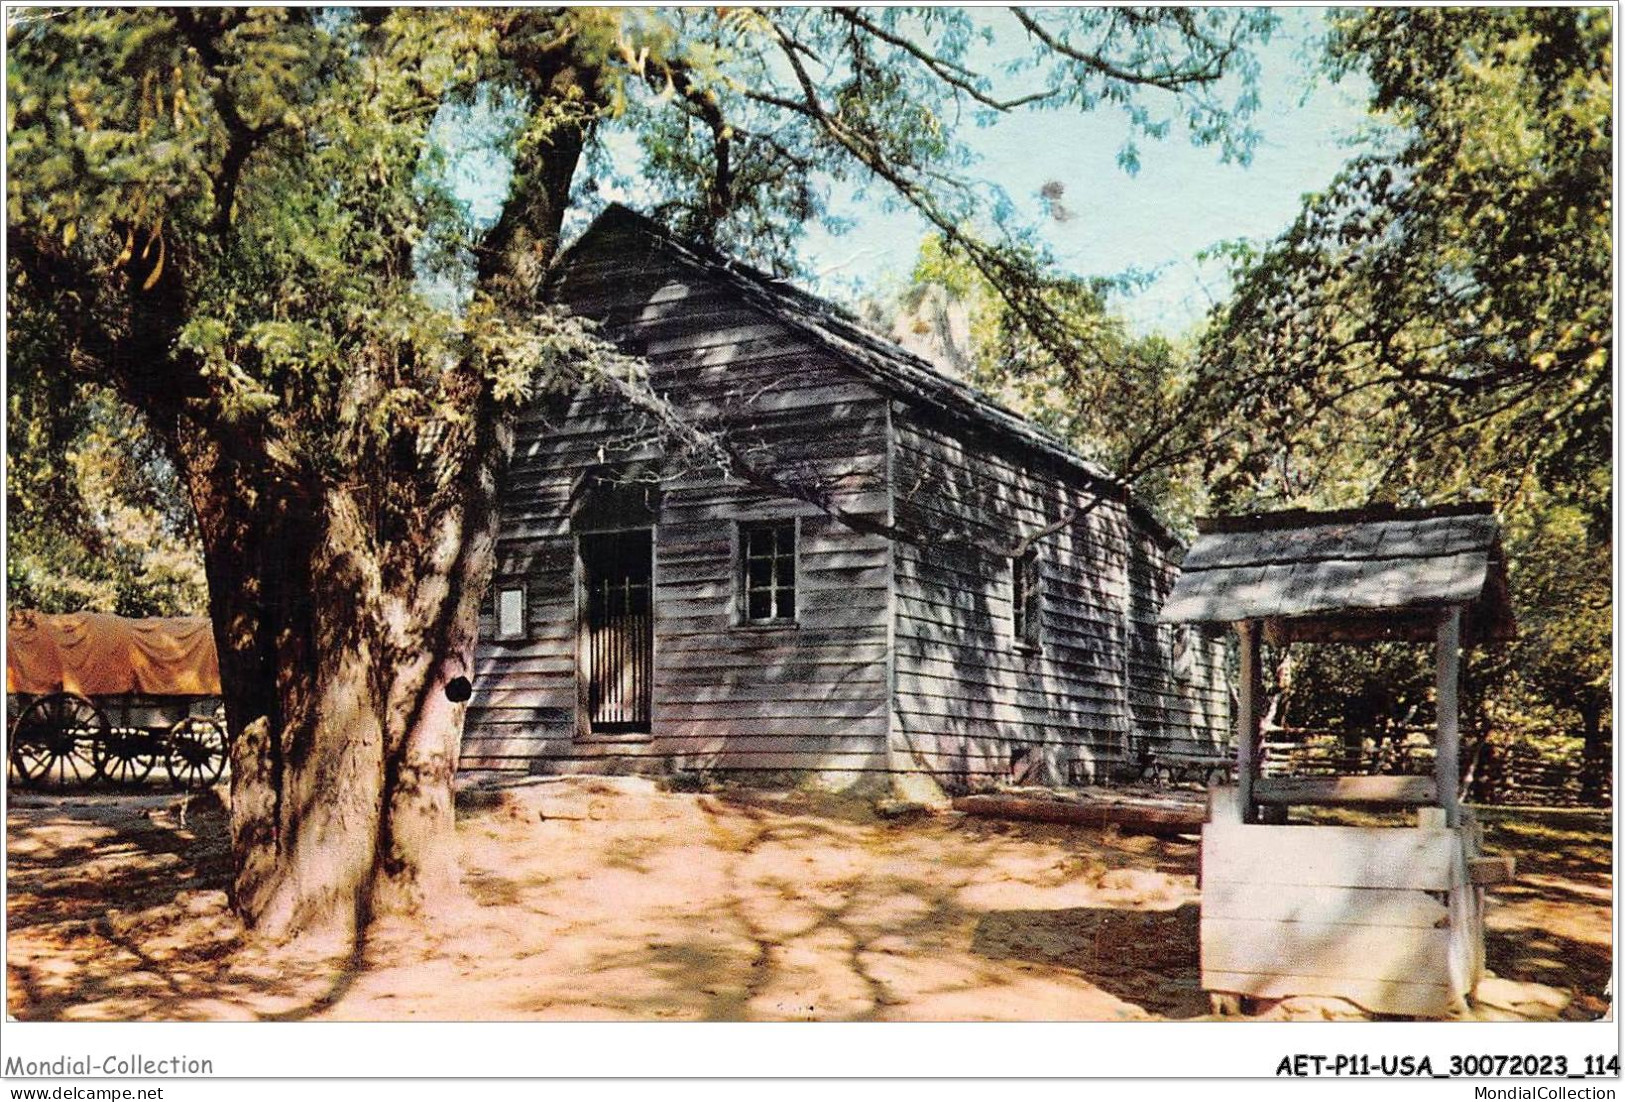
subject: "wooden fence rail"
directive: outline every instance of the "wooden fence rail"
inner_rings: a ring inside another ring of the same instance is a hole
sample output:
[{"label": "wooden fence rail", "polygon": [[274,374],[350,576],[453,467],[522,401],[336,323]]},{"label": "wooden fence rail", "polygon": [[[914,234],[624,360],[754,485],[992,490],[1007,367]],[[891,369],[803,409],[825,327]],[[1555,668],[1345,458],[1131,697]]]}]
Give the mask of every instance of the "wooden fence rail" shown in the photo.
[{"label": "wooden fence rail", "polygon": [[[1371,776],[1424,776],[1432,773],[1435,755],[1426,729],[1402,730],[1384,739],[1356,738],[1335,730],[1277,729],[1267,732],[1262,746],[1261,775],[1266,777]],[[1583,786],[1580,763],[1527,744],[1490,742],[1482,745],[1471,739],[1463,749],[1461,766],[1468,800],[1493,805],[1570,807],[1611,805],[1611,778],[1602,776],[1600,796],[1589,800]]]}]

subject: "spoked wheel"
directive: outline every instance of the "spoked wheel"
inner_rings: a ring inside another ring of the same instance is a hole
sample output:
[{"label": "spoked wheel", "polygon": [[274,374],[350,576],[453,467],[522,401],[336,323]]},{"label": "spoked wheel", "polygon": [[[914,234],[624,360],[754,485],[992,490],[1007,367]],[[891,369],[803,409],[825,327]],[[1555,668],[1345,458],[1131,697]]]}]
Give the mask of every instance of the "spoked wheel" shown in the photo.
[{"label": "spoked wheel", "polygon": [[156,764],[157,749],[153,736],[139,728],[117,728],[95,744],[95,764],[97,772],[111,782],[122,787],[132,787],[146,780]]},{"label": "spoked wheel", "polygon": [[108,737],[109,727],[107,719],[91,701],[76,694],[63,692],[48,695],[32,701],[18,717],[11,732],[10,759],[20,781],[45,788],[64,788],[90,783],[97,774],[99,747]]},{"label": "spoked wheel", "polygon": [[223,773],[227,754],[226,728],[217,718],[205,716],[189,716],[177,722],[171,729],[168,738],[168,751],[165,762],[171,782],[178,787],[191,790],[206,788],[219,780]]}]

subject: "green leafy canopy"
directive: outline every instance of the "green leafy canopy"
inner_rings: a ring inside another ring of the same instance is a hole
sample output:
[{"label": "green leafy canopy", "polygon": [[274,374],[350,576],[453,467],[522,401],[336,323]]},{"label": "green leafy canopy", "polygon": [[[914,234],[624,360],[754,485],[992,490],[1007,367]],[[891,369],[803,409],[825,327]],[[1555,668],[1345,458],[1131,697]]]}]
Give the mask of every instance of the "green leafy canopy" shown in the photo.
[{"label": "green leafy canopy", "polygon": [[[828,215],[829,188],[846,181],[919,211],[1053,356],[1069,357],[1087,330],[1042,291],[1047,258],[1018,233],[979,218],[1002,198],[976,175],[958,128],[1009,110],[1123,110],[1138,136],[1166,134],[1173,120],[1225,156],[1246,157],[1256,66],[1248,50],[1274,26],[1267,10],[1118,8],[982,12],[956,8],[14,9],[8,25],[8,230],[14,391],[33,393],[13,414],[72,422],[58,376],[114,388],[168,455],[218,453],[260,488],[308,496],[353,486],[385,548],[436,516],[492,416],[612,362],[586,331],[536,308],[535,294],[556,240],[556,218],[567,201],[591,209],[599,182],[636,178],[675,228],[784,270],[802,225]],[[474,140],[509,181],[496,217],[473,217],[454,184]],[[33,526],[28,495],[14,496],[13,528]],[[639,163],[617,161],[630,138]]]},{"label": "green leafy canopy", "polygon": [[1220,507],[1361,505],[1371,500],[1415,504],[1464,499],[1491,500],[1503,515],[1520,639],[1477,672],[1488,711],[1514,727],[1545,711],[1575,716],[1605,703],[1611,665],[1613,160],[1612,13],[1604,8],[1385,8],[1339,14],[1329,41],[1332,73],[1363,72],[1374,86],[1372,110],[1399,134],[1394,148],[1358,156],[1322,194],[1312,196],[1289,231],[1260,250],[1241,253],[1237,289],[1213,320],[1198,361],[1201,382],[1235,411],[1235,420],[1205,463]]}]

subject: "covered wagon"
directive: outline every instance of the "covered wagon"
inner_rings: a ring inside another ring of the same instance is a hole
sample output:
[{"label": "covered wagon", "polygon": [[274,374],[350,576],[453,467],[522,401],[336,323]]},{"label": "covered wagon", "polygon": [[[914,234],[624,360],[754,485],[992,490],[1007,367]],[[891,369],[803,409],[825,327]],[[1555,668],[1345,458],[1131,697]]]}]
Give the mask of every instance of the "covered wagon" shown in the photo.
[{"label": "covered wagon", "polygon": [[211,623],[206,617],[130,618],[98,613],[46,614],[24,611],[11,614],[7,639],[8,760],[12,775],[18,783],[60,788],[103,779],[122,786],[145,782],[161,758],[174,785],[191,788],[213,783],[223,774],[226,758],[226,732],[221,705],[218,661]]}]

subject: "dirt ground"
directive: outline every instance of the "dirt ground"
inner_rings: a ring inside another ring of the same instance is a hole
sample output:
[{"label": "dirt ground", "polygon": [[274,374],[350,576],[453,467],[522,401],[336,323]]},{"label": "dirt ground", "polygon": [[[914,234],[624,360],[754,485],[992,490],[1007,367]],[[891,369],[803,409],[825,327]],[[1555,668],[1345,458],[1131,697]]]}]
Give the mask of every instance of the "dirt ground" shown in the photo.
[{"label": "dirt ground", "polygon": [[[416,922],[377,928],[354,952],[326,955],[309,946],[266,945],[247,935],[227,908],[228,856],[223,816],[161,796],[12,796],[8,819],[7,1010],[20,1019],[676,1020],[1118,1020],[1204,1017],[1210,1007],[1199,987],[1196,840],[1120,835],[1113,830],[973,819],[953,814],[885,820],[862,800],[804,793],[672,793],[633,779],[563,779],[467,793],[459,818],[468,901]],[[1495,891],[1489,911],[1488,979],[1476,1017],[1592,1019],[1607,1013],[1612,890],[1609,818],[1585,812],[1487,812],[1491,848],[1518,855],[1519,883]],[[1327,1000],[1292,1000],[1255,1009],[1264,1017],[1348,1017],[1354,1008]]]}]

